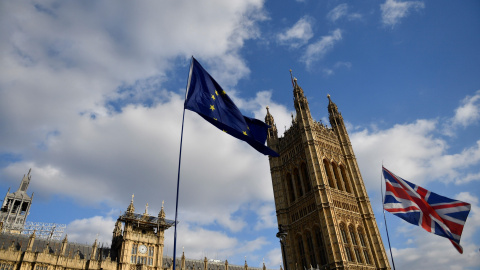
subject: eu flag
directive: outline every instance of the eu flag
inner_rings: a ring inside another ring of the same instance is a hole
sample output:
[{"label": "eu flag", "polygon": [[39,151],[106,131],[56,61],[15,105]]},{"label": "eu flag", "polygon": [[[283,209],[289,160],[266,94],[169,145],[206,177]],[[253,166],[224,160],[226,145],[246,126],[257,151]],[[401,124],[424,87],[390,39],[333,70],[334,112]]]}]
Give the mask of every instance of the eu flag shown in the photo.
[{"label": "eu flag", "polygon": [[193,111],[218,128],[238,139],[245,141],[258,151],[266,155],[278,157],[277,153],[265,145],[268,129],[270,126],[259,120],[243,116],[237,107],[222,88],[200,64],[197,60],[192,57],[192,61],[187,88],[187,93],[184,108]]}]

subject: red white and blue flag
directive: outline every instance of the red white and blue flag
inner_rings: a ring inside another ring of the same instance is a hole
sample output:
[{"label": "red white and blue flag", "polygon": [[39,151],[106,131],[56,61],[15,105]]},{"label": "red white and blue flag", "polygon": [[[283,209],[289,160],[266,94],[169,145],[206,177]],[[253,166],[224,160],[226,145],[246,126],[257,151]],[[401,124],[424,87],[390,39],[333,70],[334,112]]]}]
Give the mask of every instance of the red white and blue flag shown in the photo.
[{"label": "red white and blue flag", "polygon": [[463,249],[460,245],[460,240],[464,225],[471,208],[470,204],[461,201],[448,198],[429,191],[421,187],[407,181],[399,177],[382,166],[384,176],[386,183],[386,190],[384,204],[384,209],[410,223],[421,227],[427,231],[443,237],[448,238],[459,252],[463,254]]}]

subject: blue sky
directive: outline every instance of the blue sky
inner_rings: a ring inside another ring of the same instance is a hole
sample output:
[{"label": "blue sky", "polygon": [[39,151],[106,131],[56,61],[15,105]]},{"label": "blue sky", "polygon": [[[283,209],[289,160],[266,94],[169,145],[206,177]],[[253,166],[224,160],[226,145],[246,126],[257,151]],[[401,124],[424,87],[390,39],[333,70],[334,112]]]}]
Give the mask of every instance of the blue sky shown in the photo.
[{"label": "blue sky", "polygon": [[[480,3],[476,1],[264,1],[260,0],[170,1],[1,1],[0,9],[0,193],[16,189],[23,175],[32,167],[31,192],[36,192],[28,221],[65,223],[71,241],[92,243],[97,235],[101,242],[108,243],[118,214],[126,209],[134,192],[137,212],[143,212],[148,201],[150,214],[157,214],[164,200],[167,217],[173,218],[183,102],[190,58],[194,56],[229,93],[245,115],[263,119],[268,104],[281,134],[290,125],[293,108],[290,68],[307,96],[313,117],[328,124],[327,93],[331,96],[347,122],[350,136],[385,245],[387,244],[380,195],[381,163],[403,178],[448,197],[461,199],[473,204],[461,241],[465,253],[460,256],[448,240],[430,234],[386,213],[396,266],[400,269],[477,269],[480,265],[480,221],[479,204],[480,132]],[[179,212],[178,249],[184,246],[187,257],[195,259],[206,257],[243,265],[246,256],[249,266],[260,266],[264,260],[268,268],[279,268],[281,260],[268,159],[248,146],[218,131],[194,113],[186,111]],[[173,229],[166,235],[166,252],[173,254]]]}]

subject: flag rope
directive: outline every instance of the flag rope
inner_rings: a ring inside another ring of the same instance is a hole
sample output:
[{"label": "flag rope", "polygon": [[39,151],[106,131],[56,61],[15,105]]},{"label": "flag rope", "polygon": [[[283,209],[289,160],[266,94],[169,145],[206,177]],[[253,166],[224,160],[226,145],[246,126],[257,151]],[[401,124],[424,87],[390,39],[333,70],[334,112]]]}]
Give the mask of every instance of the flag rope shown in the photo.
[{"label": "flag rope", "polygon": [[[176,253],[177,231],[177,222],[178,212],[179,192],[180,178],[181,158],[183,139],[184,120],[185,116],[185,107],[184,105],[183,112],[182,120],[181,135],[180,143],[179,160],[178,167],[177,180],[176,201],[175,213],[174,234],[174,238],[173,259],[172,257],[173,265],[173,270],[175,270],[176,266]],[[185,99],[186,100],[188,88],[189,88],[190,80],[192,72],[193,62],[193,55],[192,57],[191,64],[186,88]]]},{"label": "flag rope", "polygon": [[[387,225],[385,212],[384,205],[384,201],[383,186],[383,182],[385,181],[383,177],[383,170],[381,171],[381,191],[382,209],[384,219],[385,225],[385,226],[389,248],[390,253],[393,267],[394,270],[396,270],[395,267],[394,260],[392,252],[391,247],[388,230]],[[383,163],[382,165],[382,168],[383,169]]]}]

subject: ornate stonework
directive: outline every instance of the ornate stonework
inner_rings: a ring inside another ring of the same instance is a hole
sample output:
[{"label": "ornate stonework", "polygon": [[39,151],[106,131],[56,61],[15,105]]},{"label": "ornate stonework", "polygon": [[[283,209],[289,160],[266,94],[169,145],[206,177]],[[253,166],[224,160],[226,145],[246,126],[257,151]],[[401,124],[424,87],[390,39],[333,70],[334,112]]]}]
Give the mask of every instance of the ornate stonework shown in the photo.
[{"label": "ornate stonework", "polygon": [[279,231],[278,235],[281,239],[284,261],[286,270],[296,270],[314,267],[320,269],[390,269],[390,267],[370,203],[347,132],[343,119],[336,105],[329,99],[328,109],[331,128],[312,119],[307,100],[302,89],[295,78],[293,91],[296,117],[292,117],[292,125],[279,139],[276,125],[268,107],[265,122],[271,126],[268,133],[267,142],[268,146],[277,151],[281,156],[269,158]]}]

